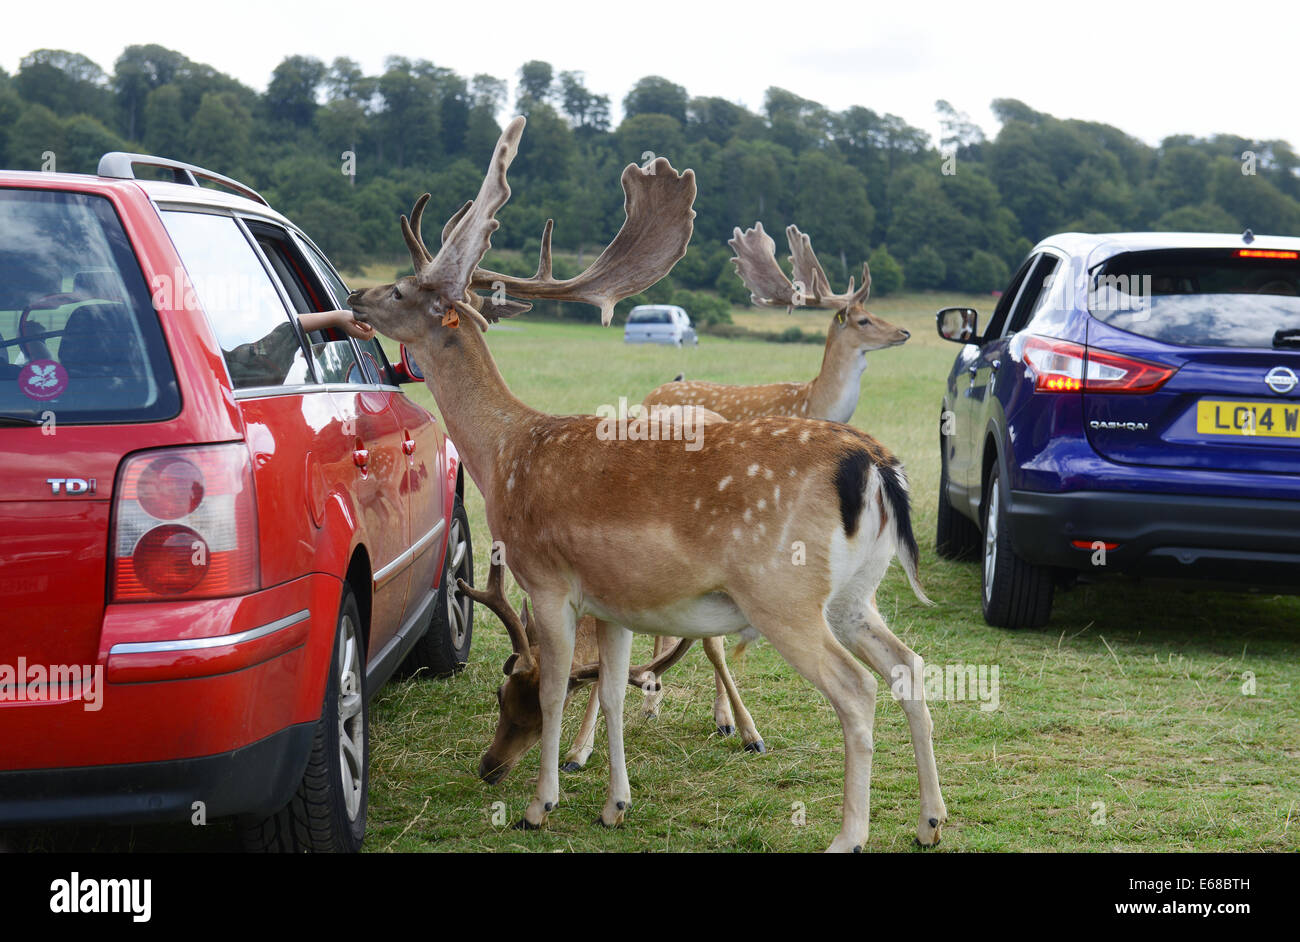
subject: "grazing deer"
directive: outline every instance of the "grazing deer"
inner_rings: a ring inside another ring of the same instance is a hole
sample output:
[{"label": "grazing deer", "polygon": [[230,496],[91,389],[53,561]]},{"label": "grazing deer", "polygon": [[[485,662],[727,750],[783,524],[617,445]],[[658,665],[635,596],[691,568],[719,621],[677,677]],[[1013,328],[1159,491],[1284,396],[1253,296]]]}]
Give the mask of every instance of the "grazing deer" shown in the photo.
[{"label": "grazing deer", "polygon": [[[511,606],[504,592],[503,565],[493,560],[486,589],[477,589],[462,580],[457,581],[461,590],[494,612],[505,626],[512,645],[512,652],[502,667],[507,679],[496,692],[499,709],[498,724],[491,744],[480,760],[479,776],[493,786],[503,780],[527,751],[541,739],[543,724],[540,695],[540,658],[527,599],[516,612]],[[603,626],[592,615],[585,615],[576,623],[573,661],[568,680],[565,701],[579,688],[590,685],[598,679],[600,666],[597,640]],[[657,688],[662,675],[679,660],[692,643],[692,639],[683,639],[648,663],[628,669],[627,684],[646,690]]]},{"label": "grazing deer", "polygon": [[[786,230],[794,281],[786,278],[775,259],[775,241],[765,232],[760,221],[744,233],[737,227],[728,243],[736,254],[732,260],[755,305],[780,308],[808,307],[833,310],[820,371],[810,382],[736,385],[684,380],[683,374],[649,392],[642,405],[694,405],[706,407],[732,420],[779,414],[848,423],[857,407],[867,351],[902,345],[911,334],[868,312],[864,306],[870,295],[871,278],[868,264],[864,261],[862,287],[855,292],[852,276],[845,294],[832,294],[826,274],[811,246],[810,237],[791,224]],[[715,717],[728,703],[723,693],[734,687],[723,653],[716,673]],[[644,713],[655,713],[665,692],[661,689],[645,694]],[[675,638],[656,638],[654,656],[673,645]],[[745,640],[736,646],[736,655],[743,653]]]},{"label": "grazing deer", "polygon": [[852,276],[845,294],[834,294],[806,235],[793,225],[786,227],[795,282],[786,277],[775,260],[775,244],[759,222],[743,233],[737,226],[729,243],[736,255],[732,260],[755,305],[780,308],[809,307],[836,311],[831,319],[820,373],[809,382],[733,385],[677,379],[656,388],[644,398],[644,405],[694,404],[709,408],[732,420],[778,414],[848,423],[856,409],[868,351],[901,345],[911,334],[868,312],[864,306],[870,294],[871,279],[868,265],[864,262],[862,287],[855,291]]},{"label": "grazing deer", "polygon": [[532,604],[542,722],[540,768],[536,792],[518,827],[540,828],[559,801],[559,756],[562,713],[568,689],[578,620],[588,613],[598,618],[599,699],[607,720],[610,780],[600,819],[607,827],[621,825],[631,798],[625,762],[622,716],[633,632],[692,638],[718,637],[751,627],[827,697],[841,722],[846,747],[843,822],[830,850],[860,850],[868,835],[876,680],[858,659],[909,692],[902,699],[918,767],[921,806],[916,839],[925,846],[937,842],[946,815],[933,755],[931,718],[923,696],[923,661],[888,630],[871,597],[896,553],[917,598],[927,602],[918,582],[906,479],[898,459],[867,434],[837,423],[776,417],[717,424],[686,449],[680,441],[609,436],[609,420],[594,416],[552,416],[531,408],[509,392],[483,337],[489,321],[527,311],[526,298],[593,303],[608,325],[616,303],[661,279],[684,254],[693,229],[694,172],[677,173],[663,157],[644,168],[631,164],[623,170],[626,220],[615,238],[585,272],[565,281],[551,277],[550,220],[545,226],[537,275],[521,279],[478,268],[510,192],[506,177],[525,122],[518,116],[504,130],[476,199],[464,205],[446,224],[436,257],[404,216],[401,222],[416,274],[349,296],[356,318],[411,348],[467,470],[484,496],[490,532],[507,547],[507,563]]}]

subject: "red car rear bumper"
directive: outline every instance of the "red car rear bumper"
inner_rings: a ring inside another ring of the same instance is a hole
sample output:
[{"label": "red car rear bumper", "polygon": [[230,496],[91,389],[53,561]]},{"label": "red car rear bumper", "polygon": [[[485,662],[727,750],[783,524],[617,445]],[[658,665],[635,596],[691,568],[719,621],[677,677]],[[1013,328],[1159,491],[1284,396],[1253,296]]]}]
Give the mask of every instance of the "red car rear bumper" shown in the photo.
[{"label": "red car rear bumper", "polygon": [[341,584],[336,577],[316,573],[245,597],[171,603],[118,604],[106,607],[96,672],[99,682],[74,698],[0,700],[0,825],[75,820],[160,820],[191,817],[194,801],[202,801],[207,816],[271,810],[284,804],[301,777],[321,708],[334,637]]}]

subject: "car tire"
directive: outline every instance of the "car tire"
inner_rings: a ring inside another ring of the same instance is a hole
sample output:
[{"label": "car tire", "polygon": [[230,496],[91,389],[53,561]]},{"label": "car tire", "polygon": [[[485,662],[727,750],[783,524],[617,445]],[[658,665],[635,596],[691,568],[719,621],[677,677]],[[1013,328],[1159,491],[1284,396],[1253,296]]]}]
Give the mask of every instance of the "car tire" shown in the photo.
[{"label": "car tire", "polygon": [[978,555],[981,547],[981,535],[979,527],[972,521],[953,507],[948,496],[948,471],[945,442],[940,438],[941,469],[937,505],[935,553],[941,558],[955,560],[971,558]]},{"label": "car tire", "polygon": [[1012,549],[1009,517],[1002,497],[998,470],[995,465],[990,475],[984,499],[983,516],[981,599],[984,618],[989,625],[1008,628],[1030,628],[1044,626],[1050,618],[1054,588],[1051,569],[1023,561]]},{"label": "car tire", "polygon": [[364,683],[364,638],[358,605],[350,587],[346,583],[340,606],[322,713],[314,732],[311,752],[300,784],[287,806],[264,818],[240,818],[240,838],[247,851],[278,853],[355,853],[361,849],[366,827],[369,748],[368,707]]},{"label": "car tire", "polygon": [[461,577],[470,585],[474,585],[473,556],[469,520],[461,500],[457,495],[451,519],[451,531],[447,542],[439,588],[428,627],[424,634],[413,646],[403,662],[402,673],[411,675],[423,672],[438,678],[448,677],[460,672],[466,666],[472,641],[473,619],[473,600],[458,590],[456,580]]}]

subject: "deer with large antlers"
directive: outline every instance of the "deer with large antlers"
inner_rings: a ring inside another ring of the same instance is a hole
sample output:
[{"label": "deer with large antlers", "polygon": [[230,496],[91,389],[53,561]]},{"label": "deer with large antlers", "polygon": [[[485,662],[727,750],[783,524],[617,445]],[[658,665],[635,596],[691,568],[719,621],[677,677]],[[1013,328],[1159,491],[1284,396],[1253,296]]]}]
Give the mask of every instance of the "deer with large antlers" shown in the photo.
[{"label": "deer with large antlers", "polygon": [[550,222],[546,227],[538,272],[533,278],[511,278],[478,268],[510,190],[505,178],[525,121],[516,117],[501,135],[479,195],[448,221],[438,253],[432,256],[404,219],[416,274],[349,297],[356,317],[412,349],[470,475],[483,494],[490,533],[507,547],[507,563],[532,604],[542,721],[539,783],[519,826],[539,828],[558,804],[561,719],[572,666],[577,622],[586,613],[603,620],[597,631],[600,706],[607,718],[610,777],[601,823],[621,825],[631,798],[623,745],[622,713],[633,632],[706,639],[752,628],[829,699],[841,723],[845,746],[844,819],[830,850],[860,850],[868,835],[876,680],[859,659],[910,693],[901,699],[913,743],[920,783],[919,843],[935,844],[946,816],[934,759],[920,658],[891,633],[870,599],[895,554],[920,600],[906,478],[897,458],[867,434],[837,423],[776,417],[717,424],[687,449],[670,439],[609,436],[607,418],[551,415],[532,409],[509,392],[481,331],[491,320],[522,312],[528,304],[500,296],[578,301],[597,305],[607,325],[617,301],[645,289],[669,272],[685,251],[693,228],[694,175],[658,158],[645,170],[631,163],[622,173],[627,218],[617,236],[585,272],[561,281],[550,275]]},{"label": "deer with large antlers", "polygon": [[821,369],[811,381],[749,385],[735,385],[680,379],[661,385],[646,396],[643,404],[693,404],[709,408],[732,420],[779,414],[848,423],[857,407],[867,352],[903,344],[911,334],[869,312],[864,306],[870,294],[871,281],[869,267],[864,261],[861,287],[856,290],[851,276],[846,293],[832,293],[826,274],[811,247],[810,237],[791,224],[786,230],[794,279],[787,278],[775,258],[775,243],[759,223],[743,232],[737,227],[729,243],[736,255],[732,260],[755,305],[792,310],[796,307],[828,309],[835,312],[830,322]]}]

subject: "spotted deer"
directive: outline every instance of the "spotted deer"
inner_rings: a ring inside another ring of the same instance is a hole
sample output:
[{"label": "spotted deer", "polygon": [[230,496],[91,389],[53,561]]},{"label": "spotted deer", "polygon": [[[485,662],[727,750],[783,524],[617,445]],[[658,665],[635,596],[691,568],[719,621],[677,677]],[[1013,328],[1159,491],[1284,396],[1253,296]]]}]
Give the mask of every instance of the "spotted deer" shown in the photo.
[{"label": "spotted deer", "polygon": [[870,268],[864,261],[861,287],[856,290],[851,276],[846,293],[833,294],[824,271],[811,246],[810,237],[791,224],[786,230],[794,278],[793,282],[784,274],[775,257],[775,243],[759,223],[743,232],[737,227],[729,244],[736,254],[732,260],[755,305],[793,310],[796,306],[834,310],[828,330],[821,369],[811,381],[749,385],[731,385],[679,378],[656,388],[645,397],[644,404],[692,404],[706,407],[731,420],[770,415],[786,415],[848,423],[857,407],[867,352],[903,344],[911,336],[907,330],[894,326],[865,309],[871,286]]},{"label": "spotted deer", "polygon": [[518,116],[503,131],[478,194],[447,221],[437,255],[430,253],[405,216],[401,222],[416,274],[349,296],[355,317],[411,348],[469,474],[483,494],[489,531],[507,548],[506,563],[531,602],[542,718],[540,768],[536,791],[517,827],[541,828],[560,800],[559,757],[562,712],[569,687],[578,619],[589,613],[598,619],[599,700],[607,719],[610,778],[600,820],[606,827],[622,825],[631,798],[624,753],[622,716],[633,632],[700,639],[754,629],[829,700],[840,721],[846,750],[842,825],[829,850],[859,850],[868,837],[876,680],[861,661],[909,692],[900,701],[909,725],[920,784],[919,843],[935,844],[946,817],[933,752],[920,658],[890,632],[871,598],[895,554],[917,598],[928,602],[919,584],[906,478],[899,461],[871,436],[843,424],[771,416],[710,426],[688,451],[679,440],[609,436],[600,416],[549,416],[514,397],[493,360],[484,335],[490,322],[527,310],[530,299],[568,300],[593,304],[608,325],[615,304],[660,280],[684,254],[693,229],[694,173],[675,171],[665,158],[623,170],[626,221],[614,239],[583,273],[564,281],[551,276],[551,221],[545,225],[537,274],[520,279],[479,268],[510,192],[506,176],[525,124]]},{"label": "spotted deer", "polygon": [[[786,230],[794,281],[787,278],[776,260],[774,240],[764,231],[761,221],[742,233],[738,226],[728,243],[736,254],[732,259],[738,274],[751,293],[751,301],[758,306],[781,308],[807,307],[832,310],[820,373],[808,382],[733,385],[683,379],[683,375],[651,391],[642,402],[648,408],[657,405],[691,405],[707,407],[728,419],[742,419],[774,414],[848,423],[856,409],[868,351],[901,345],[911,336],[907,330],[894,326],[866,310],[871,284],[869,265],[863,261],[862,286],[855,291],[852,275],[845,293],[835,295],[807,235],[791,224]],[[723,693],[733,685],[723,652],[716,674],[715,717],[727,706]],[[645,695],[643,712],[656,713],[665,691],[660,689]],[[675,642],[670,636],[656,639],[654,650],[656,656]],[[737,656],[744,650],[744,640],[735,649]]]}]

